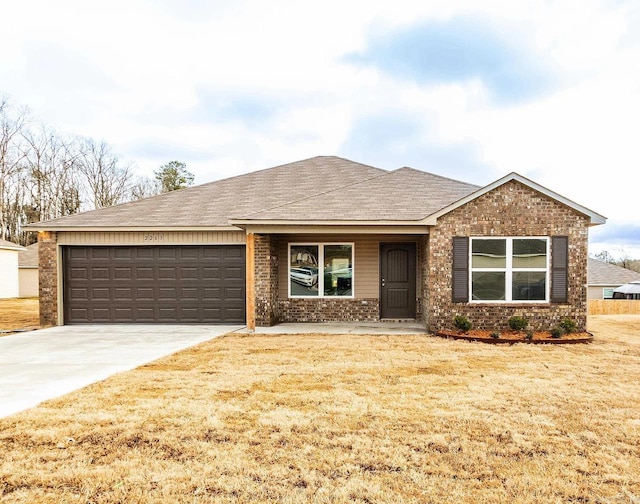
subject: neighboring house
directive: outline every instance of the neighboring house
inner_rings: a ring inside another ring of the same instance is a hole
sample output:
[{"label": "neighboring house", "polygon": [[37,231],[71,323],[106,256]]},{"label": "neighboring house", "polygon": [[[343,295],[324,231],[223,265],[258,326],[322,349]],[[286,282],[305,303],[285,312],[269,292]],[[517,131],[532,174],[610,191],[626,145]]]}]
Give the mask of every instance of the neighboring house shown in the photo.
[{"label": "neighboring house", "polygon": [[38,252],[38,242],[28,246],[19,253],[19,297],[23,298],[28,297],[37,297],[39,293]]},{"label": "neighboring house", "polygon": [[640,273],[612,264],[589,258],[588,261],[588,299],[612,299],[614,289],[628,283],[635,281],[640,281]]},{"label": "neighboring house", "polygon": [[338,321],[419,320],[431,331],[450,327],[455,314],[467,315],[476,326],[505,327],[509,317],[516,314],[528,317],[533,327],[550,327],[566,316],[575,320],[581,330],[587,323],[587,246],[589,226],[603,224],[606,218],[514,172],[483,187],[408,168],[387,171],[336,157],[317,157],[116,206],[29,225],[29,229],[40,231],[40,312],[43,325],[72,323],[246,323],[249,328],[272,325],[284,321]]},{"label": "neighboring house", "polygon": [[24,247],[2,239],[0,239],[0,299],[9,298],[17,298],[19,295],[18,256],[19,252],[25,249]]}]

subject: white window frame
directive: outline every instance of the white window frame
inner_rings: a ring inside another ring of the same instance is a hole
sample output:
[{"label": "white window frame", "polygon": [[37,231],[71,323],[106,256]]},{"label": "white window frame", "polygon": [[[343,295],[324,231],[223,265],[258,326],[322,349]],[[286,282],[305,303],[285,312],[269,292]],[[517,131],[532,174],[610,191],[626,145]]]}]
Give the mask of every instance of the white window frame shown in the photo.
[{"label": "white window frame", "polygon": [[[288,243],[287,268],[288,297],[296,299],[354,299],[355,295],[355,246],[354,242],[293,242]],[[346,246],[351,246],[351,295],[347,296],[332,296],[324,294],[324,247],[333,245]],[[291,247],[310,247],[309,246],[318,247],[318,295],[301,296],[299,295],[292,295],[291,290]]]},{"label": "white window frame", "polygon": [[[478,304],[503,304],[507,303],[518,304],[537,304],[550,303],[550,273],[551,269],[550,238],[546,236],[477,236],[471,238],[469,246],[469,273],[468,277],[469,285],[469,302]],[[519,239],[542,240],[546,242],[546,264],[545,268],[513,268],[513,241]],[[504,268],[483,268],[473,267],[473,240],[501,240],[506,241],[506,263]],[[512,300],[513,293],[512,290],[514,272],[545,272],[545,300]],[[473,299],[473,272],[505,272],[505,300],[483,300]]]},{"label": "white window frame", "polygon": [[602,299],[613,299],[613,292],[615,289],[615,287],[606,287],[602,289]]}]

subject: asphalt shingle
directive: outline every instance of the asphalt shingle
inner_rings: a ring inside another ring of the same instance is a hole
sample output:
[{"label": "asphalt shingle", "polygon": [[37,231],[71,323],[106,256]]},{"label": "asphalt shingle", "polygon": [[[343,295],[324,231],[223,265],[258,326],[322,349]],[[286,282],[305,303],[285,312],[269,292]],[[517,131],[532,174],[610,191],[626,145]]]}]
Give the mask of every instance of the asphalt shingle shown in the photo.
[{"label": "asphalt shingle", "polygon": [[605,286],[622,285],[634,281],[640,280],[640,273],[612,264],[589,258],[588,261],[588,285],[601,285]]},{"label": "asphalt shingle", "polygon": [[337,157],[320,156],[309,159],[237,176],[128,203],[59,218],[31,227],[54,230],[58,229],[91,228],[156,227],[160,228],[173,227],[195,228],[200,227],[228,227],[230,218],[240,217],[293,202],[305,196],[329,191],[387,173],[381,169]]}]

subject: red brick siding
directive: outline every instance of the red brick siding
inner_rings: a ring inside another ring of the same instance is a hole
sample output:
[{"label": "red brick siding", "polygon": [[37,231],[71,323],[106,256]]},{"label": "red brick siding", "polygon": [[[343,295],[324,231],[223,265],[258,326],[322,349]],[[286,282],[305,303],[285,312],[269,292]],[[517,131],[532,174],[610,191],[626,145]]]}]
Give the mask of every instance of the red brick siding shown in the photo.
[{"label": "red brick siding", "polygon": [[256,326],[271,326],[279,322],[280,319],[278,305],[278,274],[279,270],[278,257],[278,242],[276,237],[272,235],[255,235],[255,294]]},{"label": "red brick siding", "polygon": [[[452,327],[452,319],[456,314],[466,315],[477,327],[490,328],[505,328],[510,317],[514,315],[524,316],[530,319],[530,326],[535,329],[548,329],[566,317],[573,319],[581,330],[586,327],[587,304],[586,300],[587,264],[588,217],[577,212],[515,181],[511,181],[439,218],[429,237],[428,280],[424,283],[428,291],[423,318],[431,331]],[[569,237],[569,269],[568,304],[541,303],[537,304],[489,304],[453,303],[451,290],[452,274],[452,237],[457,236],[552,236],[563,235]]]},{"label": "red brick siding", "polygon": [[39,300],[40,322],[42,327],[54,326],[58,324],[58,274],[57,237],[55,232],[41,232],[38,236],[39,244],[38,248],[39,254]]},{"label": "red brick siding", "polygon": [[279,301],[282,322],[352,322],[379,321],[379,299],[341,299],[321,298],[311,299],[293,298]]}]

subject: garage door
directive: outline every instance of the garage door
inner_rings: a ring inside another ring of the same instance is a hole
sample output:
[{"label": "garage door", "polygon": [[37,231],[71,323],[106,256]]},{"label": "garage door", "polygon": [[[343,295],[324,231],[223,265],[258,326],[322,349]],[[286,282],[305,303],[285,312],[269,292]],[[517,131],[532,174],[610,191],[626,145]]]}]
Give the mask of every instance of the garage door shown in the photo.
[{"label": "garage door", "polygon": [[245,246],[167,246],[87,247],[73,246],[63,248],[64,278],[64,309],[65,323],[191,323],[236,324],[245,322]]}]

